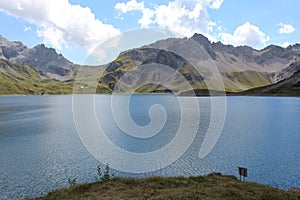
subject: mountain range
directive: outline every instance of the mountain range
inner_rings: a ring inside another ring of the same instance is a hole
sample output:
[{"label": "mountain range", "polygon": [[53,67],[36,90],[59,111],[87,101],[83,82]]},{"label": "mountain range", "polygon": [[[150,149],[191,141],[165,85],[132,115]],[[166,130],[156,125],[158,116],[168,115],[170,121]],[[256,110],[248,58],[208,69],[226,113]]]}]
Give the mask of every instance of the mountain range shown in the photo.
[{"label": "mountain range", "polygon": [[[203,91],[207,89],[206,80],[214,79],[208,69],[217,68],[223,80],[217,81],[223,81],[226,92],[231,94],[256,95],[299,95],[300,44],[290,45],[286,49],[275,45],[271,45],[261,50],[257,50],[247,46],[241,46],[235,47],[231,45],[225,45],[220,42],[211,42],[204,36],[200,34],[196,34],[189,38],[171,38],[164,40],[160,40],[154,43],[135,49],[130,49],[122,53],[113,61],[103,66],[94,67],[90,66],[84,66],[89,76],[93,76],[95,70],[104,70],[101,77],[95,77],[98,80],[97,93],[111,93],[114,89],[117,83],[126,72],[131,72],[130,76],[126,76],[126,81],[127,89],[137,80],[143,75],[143,81],[150,83],[137,88],[132,91],[120,90],[120,92],[136,92],[145,93],[170,92],[170,90],[164,86],[159,84],[151,84],[155,78],[164,76],[158,72],[154,72],[149,69],[150,73],[142,74],[138,71],[143,66],[147,65],[151,68],[151,64],[161,65],[165,65],[182,74],[185,79],[192,87],[194,91]],[[75,64],[68,60],[62,55],[57,53],[55,49],[46,47],[42,44],[29,48],[21,42],[10,41],[0,35],[0,94],[37,94],[41,92],[50,94],[57,93],[72,93],[76,75],[80,65]],[[183,81],[178,79],[174,76],[170,81],[178,88],[182,88]],[[83,88],[88,85],[77,86]],[[197,57],[196,61],[192,59]]]}]

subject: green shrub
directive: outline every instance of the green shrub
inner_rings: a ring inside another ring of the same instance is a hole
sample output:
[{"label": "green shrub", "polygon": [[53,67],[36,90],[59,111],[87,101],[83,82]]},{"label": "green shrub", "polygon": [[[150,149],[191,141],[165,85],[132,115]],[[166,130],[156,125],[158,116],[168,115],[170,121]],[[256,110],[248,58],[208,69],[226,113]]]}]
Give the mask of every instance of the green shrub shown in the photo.
[{"label": "green shrub", "polygon": [[75,186],[77,183],[77,179],[76,181],[77,177],[73,177],[75,178],[68,178],[68,183],[70,187]]},{"label": "green shrub", "polygon": [[105,166],[104,172],[102,174],[102,170],[99,164],[97,167],[97,173],[98,177],[95,177],[97,183],[98,182],[105,182],[111,180],[114,176],[114,174],[110,172],[109,164],[107,163]]}]

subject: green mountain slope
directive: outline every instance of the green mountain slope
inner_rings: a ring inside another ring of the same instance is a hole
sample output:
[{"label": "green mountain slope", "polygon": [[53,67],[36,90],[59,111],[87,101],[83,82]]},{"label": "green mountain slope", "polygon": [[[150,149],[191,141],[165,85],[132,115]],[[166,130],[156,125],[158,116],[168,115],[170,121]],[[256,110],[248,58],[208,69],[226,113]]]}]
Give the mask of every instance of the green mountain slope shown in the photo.
[{"label": "green mountain slope", "polygon": [[51,94],[64,94],[71,93],[73,85],[73,80],[65,81],[59,81],[51,78],[46,74],[31,67],[27,65],[16,64],[6,60],[0,59],[0,94],[38,94],[42,93]]},{"label": "green mountain slope", "polygon": [[[153,63],[159,65],[164,65],[174,69],[182,75],[187,80],[194,90],[207,89],[205,81],[210,79],[211,75],[209,71],[204,69],[201,75],[196,69],[196,68],[183,58],[176,54],[166,50],[150,48],[140,48],[138,49],[134,49],[123,53],[116,59],[108,65],[100,82],[108,85],[110,90],[112,91],[117,82],[126,72],[133,71],[137,71],[140,66]],[[272,83],[272,79],[269,73],[248,70],[248,71],[225,72],[221,73],[223,80],[225,87],[225,91],[234,92],[246,90],[252,88],[268,85]],[[166,91],[166,88],[158,84],[147,84],[135,92],[150,93],[156,91]],[[175,83],[179,89],[183,83],[176,81],[176,78],[169,77],[170,81]],[[155,80],[154,77],[149,75],[148,77],[144,75],[143,80],[147,81]],[[132,82],[139,79],[139,73],[135,73],[138,75],[129,77],[133,80],[127,82]]]},{"label": "green mountain slope", "polygon": [[[270,85],[253,89],[241,92],[240,95],[256,95],[263,96],[261,95],[282,96],[296,96],[300,97],[300,70],[298,70],[290,77],[275,84]],[[294,63],[296,67],[300,67],[300,61]]]}]

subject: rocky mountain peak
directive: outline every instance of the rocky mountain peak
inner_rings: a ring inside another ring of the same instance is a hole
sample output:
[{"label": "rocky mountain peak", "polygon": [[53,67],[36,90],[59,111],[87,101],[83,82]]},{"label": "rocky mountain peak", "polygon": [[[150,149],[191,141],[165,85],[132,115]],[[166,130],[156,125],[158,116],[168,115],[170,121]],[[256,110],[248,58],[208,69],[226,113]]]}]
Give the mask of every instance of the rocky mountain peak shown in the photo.
[{"label": "rocky mountain peak", "polygon": [[39,44],[33,48],[29,48],[21,42],[17,41],[12,42],[0,35],[0,58],[17,63],[22,64],[29,65],[43,72],[60,75],[60,76],[64,76],[70,73],[70,69],[75,65],[60,54],[57,53],[55,49],[46,47],[44,44]]},{"label": "rocky mountain peak", "polygon": [[[253,48],[249,46],[239,46],[235,47],[232,45],[226,45],[220,42],[211,42],[208,38],[201,34],[194,34],[191,39],[192,39],[202,46],[206,53],[210,55],[211,59],[215,62],[221,72],[244,71],[271,72],[270,73],[278,72],[283,69],[289,66],[291,63],[300,58],[300,44],[290,45],[289,47],[285,48],[275,45],[271,45],[263,49],[259,50]],[[161,46],[171,50],[172,48],[189,49],[188,39],[184,39],[176,38],[170,43],[171,40],[162,40],[156,43],[148,45],[154,47]]]},{"label": "rocky mountain peak", "polygon": [[28,49],[23,43],[18,41],[14,41],[12,42],[8,40],[2,36],[0,34],[0,47],[2,54],[2,58],[5,59],[10,60],[8,59],[13,58],[19,56],[24,50]]},{"label": "rocky mountain peak", "polygon": [[5,44],[10,43],[10,41],[8,40],[0,34],[0,44],[1,46]]},{"label": "rocky mountain peak", "polygon": [[69,73],[70,69],[74,64],[65,58],[60,54],[57,53],[55,49],[51,48],[47,48],[44,44],[40,44],[29,50],[26,59],[19,59],[18,62],[25,63],[33,67],[42,71],[60,75],[61,76],[63,76]]},{"label": "rocky mountain peak", "polygon": [[206,46],[206,45],[210,45],[211,43],[208,39],[208,38],[201,34],[195,33],[191,38],[193,39],[201,45]]}]

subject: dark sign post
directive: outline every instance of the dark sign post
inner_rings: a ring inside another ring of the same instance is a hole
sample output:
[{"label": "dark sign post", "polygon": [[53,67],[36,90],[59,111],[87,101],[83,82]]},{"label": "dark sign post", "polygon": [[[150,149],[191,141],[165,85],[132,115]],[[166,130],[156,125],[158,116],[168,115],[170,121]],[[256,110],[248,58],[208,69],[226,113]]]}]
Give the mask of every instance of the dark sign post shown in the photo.
[{"label": "dark sign post", "polygon": [[247,168],[242,167],[238,167],[238,171],[240,176],[240,181],[242,176],[244,177],[244,181],[245,181],[245,177],[247,177]]}]

